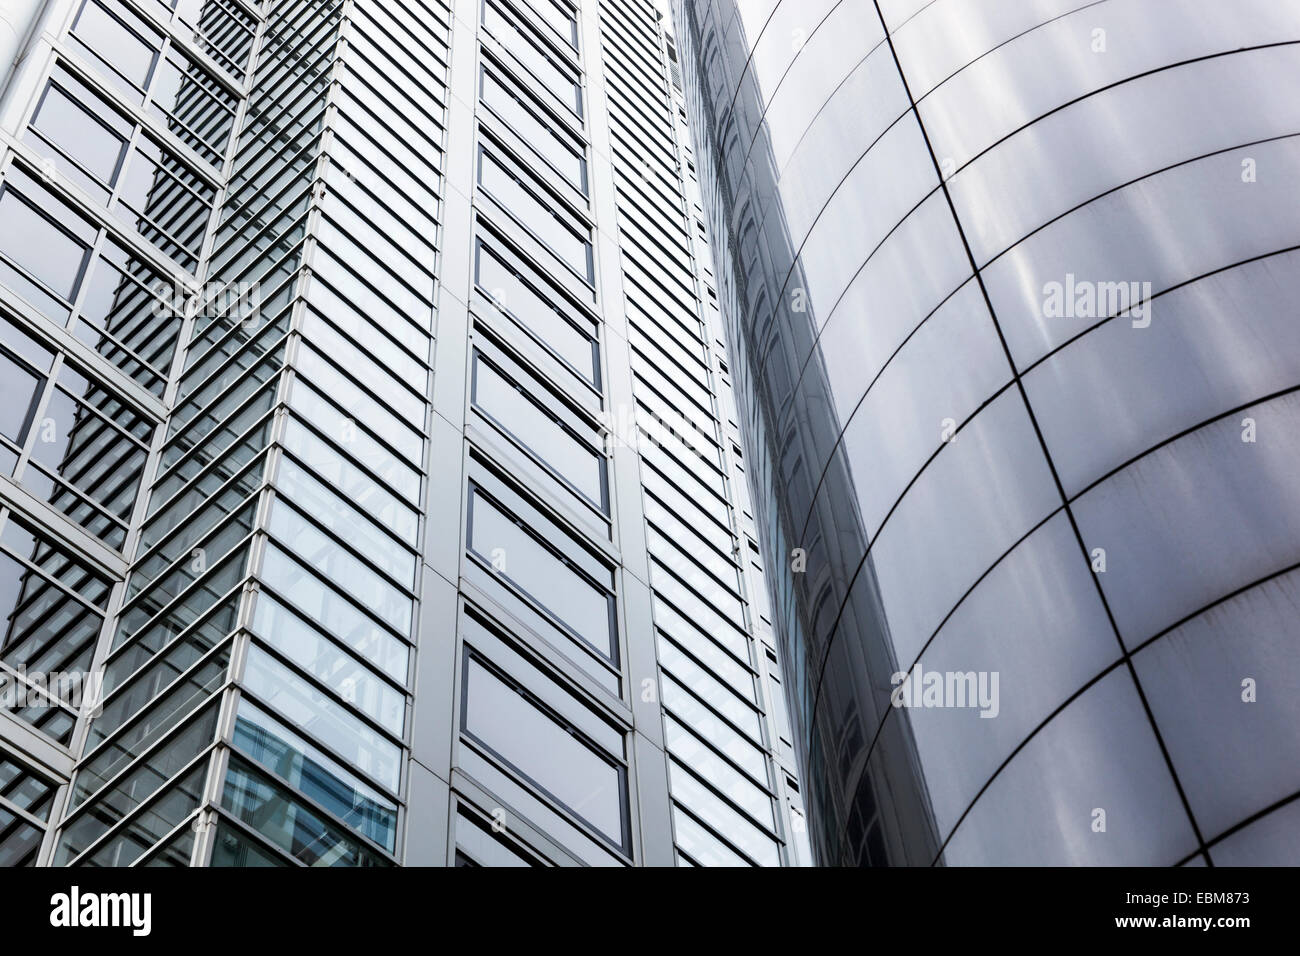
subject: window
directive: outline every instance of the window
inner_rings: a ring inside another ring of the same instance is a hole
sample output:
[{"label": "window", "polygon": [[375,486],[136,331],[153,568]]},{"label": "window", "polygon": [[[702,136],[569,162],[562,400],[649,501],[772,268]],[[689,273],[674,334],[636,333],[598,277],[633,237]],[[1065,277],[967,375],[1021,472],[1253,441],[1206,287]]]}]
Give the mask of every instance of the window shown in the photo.
[{"label": "window", "polygon": [[296,419],[290,419],[285,426],[282,443],[286,449],[332,483],[348,501],[411,547],[416,547],[419,521],[417,512],[402,501],[385,486]]},{"label": "window", "polygon": [[496,306],[516,321],[520,327],[570,366],[591,386],[600,389],[599,350],[594,323],[581,317],[575,306],[565,306],[567,300],[522,259],[510,254],[505,247],[489,236],[479,235],[475,258],[475,281]]},{"label": "window", "polygon": [[143,89],[149,82],[162,40],[162,34],[147,27],[139,18],[127,14],[134,30],[95,0],[89,0],[81,9],[73,26],[74,37],[114,76],[137,88]]},{"label": "window", "polygon": [[473,355],[471,397],[475,407],[497,424],[519,443],[535,454],[592,504],[607,513],[606,462],[600,451],[600,436],[597,429],[584,425],[572,414],[564,415],[558,398],[551,394],[543,401],[519,383],[527,382],[540,392],[542,384],[502,356],[489,360],[477,348]]},{"label": "window", "polygon": [[83,83],[61,66],[56,66],[31,122],[31,128],[39,139],[61,153],[73,166],[62,169],[64,173],[73,173],[77,183],[104,202],[108,198],[106,189],[115,179],[135,125],[112,109]]},{"label": "window", "polygon": [[560,0],[529,0],[529,6],[553,29],[569,44],[576,50],[578,44],[578,37],[576,17],[574,11],[565,3]]},{"label": "window", "polygon": [[560,131],[560,124],[552,118],[527,94],[523,92],[511,81],[507,80],[504,72],[484,63],[481,69],[480,95],[484,103],[514,132],[518,135],[540,156],[583,193],[587,193],[587,170],[583,146],[576,140]]},{"label": "window", "polygon": [[268,594],[261,594],[258,598],[251,628],[268,644],[301,669],[332,690],[345,702],[398,738],[403,734],[405,725],[405,694],[382,679],[355,657],[344,650]]},{"label": "window", "polygon": [[406,681],[409,662],[409,651],[407,646],[379,625],[377,621],[300,564],[274,543],[268,543],[262,565],[262,583],[292,604],[297,611],[339,642],[357,653],[369,663],[392,680],[402,684]]},{"label": "window", "polygon": [[373,565],[408,589],[414,587],[417,557],[415,553],[404,548],[344,499],[291,458],[285,456],[281,460],[275,482],[278,491],[298,507],[310,513],[315,521],[332,532]]},{"label": "window", "polygon": [[511,502],[530,519],[517,518],[485,493],[477,483],[470,483],[468,547],[497,574],[550,613],[561,625],[612,661],[617,661],[611,570],[574,541],[562,529],[519,500]]},{"label": "window", "polygon": [[400,634],[409,634],[412,621],[413,601],[409,596],[323,532],[299,511],[289,506],[285,499],[279,497],[272,508],[268,528],[271,534],[329,580],[347,582],[349,593],[357,598],[380,620]]},{"label": "window", "polygon": [[0,465],[7,474],[12,472],[27,438],[47,376],[54,359],[54,354],[42,346],[14,324],[0,317],[0,439]]},{"label": "window", "polygon": [[319,740],[361,772],[394,793],[398,792],[401,773],[401,748],[374,730],[256,645],[251,644],[245,668],[244,686],[257,698],[307,733]]},{"label": "window", "polygon": [[462,731],[542,792],[563,805],[620,848],[626,848],[625,768],[596,749],[573,725],[539,703],[523,686],[487,664],[472,652],[466,655],[463,666]]},{"label": "window", "polygon": [[176,281],[106,234],[95,247],[100,229],[20,169],[11,166],[0,189],[0,281],[53,321],[69,324],[74,334],[159,397],[163,394],[184,312],[173,303]]},{"label": "window", "polygon": [[43,416],[30,441],[30,456],[20,479],[23,485],[118,550],[125,546],[127,525],[136,497],[155,424],[123,403],[118,396],[65,361],[47,398]]},{"label": "window", "polygon": [[455,826],[455,866],[460,867],[490,866],[495,867],[539,867],[543,865],[495,833],[491,825],[485,822],[477,815],[458,808]]},{"label": "window", "polygon": [[780,851],[775,838],[768,832],[752,822],[701,782],[673,758],[669,760],[671,790],[675,799],[680,801],[715,830],[761,866],[780,866]]},{"label": "window", "polygon": [[[66,321],[70,314],[72,301],[96,235],[96,228],[17,169],[11,167],[0,190],[0,279],[39,310],[57,321]],[[45,214],[42,209],[55,216],[59,224]]]},{"label": "window", "polygon": [[357,831],[391,852],[396,850],[397,820],[397,804],[363,781],[317,747],[244,698],[239,705],[232,742],[236,748],[332,813]]},{"label": "window", "polygon": [[56,786],[28,769],[3,751],[0,751],[0,866],[33,866],[45,832],[43,824],[48,818]]},{"label": "window", "polygon": [[183,317],[173,301],[174,282],[155,267],[106,235],[81,287],[82,291],[72,331],[82,340],[157,396],[163,396]]},{"label": "window", "polygon": [[552,46],[531,28],[527,26],[497,0],[483,0],[482,21],[484,27],[540,81],[544,87],[579,116],[583,115],[582,89],[576,71],[556,47]]},{"label": "window", "polygon": [[589,228],[579,223],[577,219],[558,210],[558,203],[530,176],[499,153],[479,145],[478,183],[512,215],[558,256],[560,260],[589,284],[594,282],[593,256]]},{"label": "window", "polygon": [[238,99],[216,75],[177,48],[173,41],[119,1],[85,0],[73,24],[69,44],[127,97],[161,118],[168,129],[213,165],[222,165]]},{"label": "window", "polygon": [[392,864],[342,831],[334,824],[294,797],[289,791],[245,761],[236,756],[231,758],[223,789],[222,805],[281,849],[308,866],[345,866],[362,867],[385,866]]}]

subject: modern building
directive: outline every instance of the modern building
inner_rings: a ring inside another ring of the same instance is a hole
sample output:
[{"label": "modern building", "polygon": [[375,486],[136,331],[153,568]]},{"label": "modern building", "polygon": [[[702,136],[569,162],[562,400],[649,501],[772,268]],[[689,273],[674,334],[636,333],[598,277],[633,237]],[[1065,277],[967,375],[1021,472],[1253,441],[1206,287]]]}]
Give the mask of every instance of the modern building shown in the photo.
[{"label": "modern building", "polygon": [[1300,96],[1300,5],[1292,0],[1034,0],[675,0],[678,42],[754,494],[805,779],[811,840],[819,862],[854,864],[1300,864],[1300,525]]},{"label": "modern building", "polygon": [[798,865],[810,862],[793,747],[712,266],[671,28],[646,0],[6,0],[0,46],[0,863],[58,865]]}]

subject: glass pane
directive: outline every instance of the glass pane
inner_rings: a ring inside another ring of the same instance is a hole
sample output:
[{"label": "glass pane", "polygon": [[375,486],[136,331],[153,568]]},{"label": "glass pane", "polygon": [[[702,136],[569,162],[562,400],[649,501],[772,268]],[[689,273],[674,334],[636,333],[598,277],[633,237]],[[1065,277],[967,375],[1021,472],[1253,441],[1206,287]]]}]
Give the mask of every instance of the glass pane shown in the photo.
[{"label": "glass pane", "polygon": [[405,684],[408,667],[409,652],[406,645],[381,628],[374,620],[272,543],[268,543],[262,566],[262,580],[328,633],[333,635],[397,682]]},{"label": "glass pane", "polygon": [[398,737],[404,730],[405,696],[375,675],[363,665],[267,594],[260,594],[257,600],[252,627],[265,641],[304,670],[328,686],[347,702]]},{"label": "glass pane", "polygon": [[360,601],[380,619],[400,633],[406,634],[410,631],[413,608],[412,599],[341,547],[281,499],[273,505],[268,526],[270,533],[319,571],[329,580],[346,583],[349,595]]},{"label": "glass pane", "polygon": [[397,805],[316,747],[245,699],[240,702],[233,738],[234,746],[381,846],[393,851],[396,845]]},{"label": "glass pane", "polygon": [[612,658],[614,653],[609,597],[589,583],[474,488],[471,493],[469,546],[499,573],[549,610],[578,635]]},{"label": "glass pane", "polygon": [[524,96],[502,81],[485,67],[482,73],[481,98],[509,127],[576,186],[586,193],[586,164],[580,148],[571,140],[555,132],[537,110],[526,105]]},{"label": "glass pane", "polygon": [[530,700],[475,659],[466,660],[464,729],[531,781],[601,831],[615,844],[623,846],[623,781],[621,771],[573,735],[570,729],[533,704]]},{"label": "glass pane", "polygon": [[384,866],[390,863],[366,849],[358,842],[344,835],[335,825],[293,799],[288,792],[257,772],[239,758],[232,758],[223,790],[223,806],[293,856],[309,866]]},{"label": "glass pane", "polygon": [[70,301],[88,251],[87,247],[59,228],[11,190],[6,189],[0,197],[0,250],[22,268],[38,279],[48,291]]},{"label": "glass pane", "polygon": [[247,688],[294,724],[316,737],[364,773],[394,792],[399,789],[401,749],[364,724],[327,696],[309,685],[292,671],[253,644],[249,652],[244,681]]},{"label": "glass pane", "polygon": [[512,435],[562,475],[595,505],[603,506],[604,494],[603,481],[605,464],[600,456],[572,434],[519,385],[508,379],[476,353],[474,362],[473,401]]},{"label": "glass pane", "polygon": [[555,200],[539,198],[536,185],[525,185],[521,177],[488,152],[480,149],[479,183],[485,189],[553,251],[571,268],[587,281],[591,281],[590,243],[574,231],[578,225],[555,209]]},{"label": "glass pane", "polygon": [[477,266],[476,282],[491,298],[494,304],[518,321],[524,329],[541,341],[581,374],[592,385],[599,381],[599,369],[593,337],[584,333],[563,315],[563,311],[546,298],[538,289],[544,288],[539,278],[533,277],[532,282],[527,282],[497,253],[485,243],[480,242]]}]

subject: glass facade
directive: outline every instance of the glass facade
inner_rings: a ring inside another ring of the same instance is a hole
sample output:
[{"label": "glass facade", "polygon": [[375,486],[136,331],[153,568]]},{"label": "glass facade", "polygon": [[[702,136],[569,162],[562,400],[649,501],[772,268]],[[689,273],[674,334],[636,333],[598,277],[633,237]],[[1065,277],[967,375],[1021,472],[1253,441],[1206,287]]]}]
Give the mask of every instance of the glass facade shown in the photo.
[{"label": "glass facade", "polygon": [[[1268,2],[1213,3],[957,0],[675,0],[683,73],[754,488],[818,861],[832,865],[1297,863],[1296,661],[1300,499],[1295,480],[1300,355],[1294,312],[1300,214],[1293,178],[1300,159],[1294,81],[1300,62],[1300,5]],[[953,698],[951,676],[999,682],[982,711]]]},{"label": "glass facade", "polygon": [[32,4],[21,66],[0,82],[0,597],[5,615],[0,661],[0,864],[73,866],[798,865],[811,861],[766,589],[671,27],[642,0],[50,0]]}]

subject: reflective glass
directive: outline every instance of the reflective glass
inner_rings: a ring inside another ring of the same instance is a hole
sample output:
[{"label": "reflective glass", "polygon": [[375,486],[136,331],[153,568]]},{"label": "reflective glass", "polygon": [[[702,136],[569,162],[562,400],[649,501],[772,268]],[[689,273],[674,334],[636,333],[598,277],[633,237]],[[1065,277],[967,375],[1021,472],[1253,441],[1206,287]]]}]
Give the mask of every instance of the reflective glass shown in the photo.
[{"label": "reflective glass", "polygon": [[621,768],[599,755],[564,724],[536,706],[527,696],[471,656],[465,664],[463,729],[555,799],[595,827],[618,846],[624,845],[624,786]]}]

